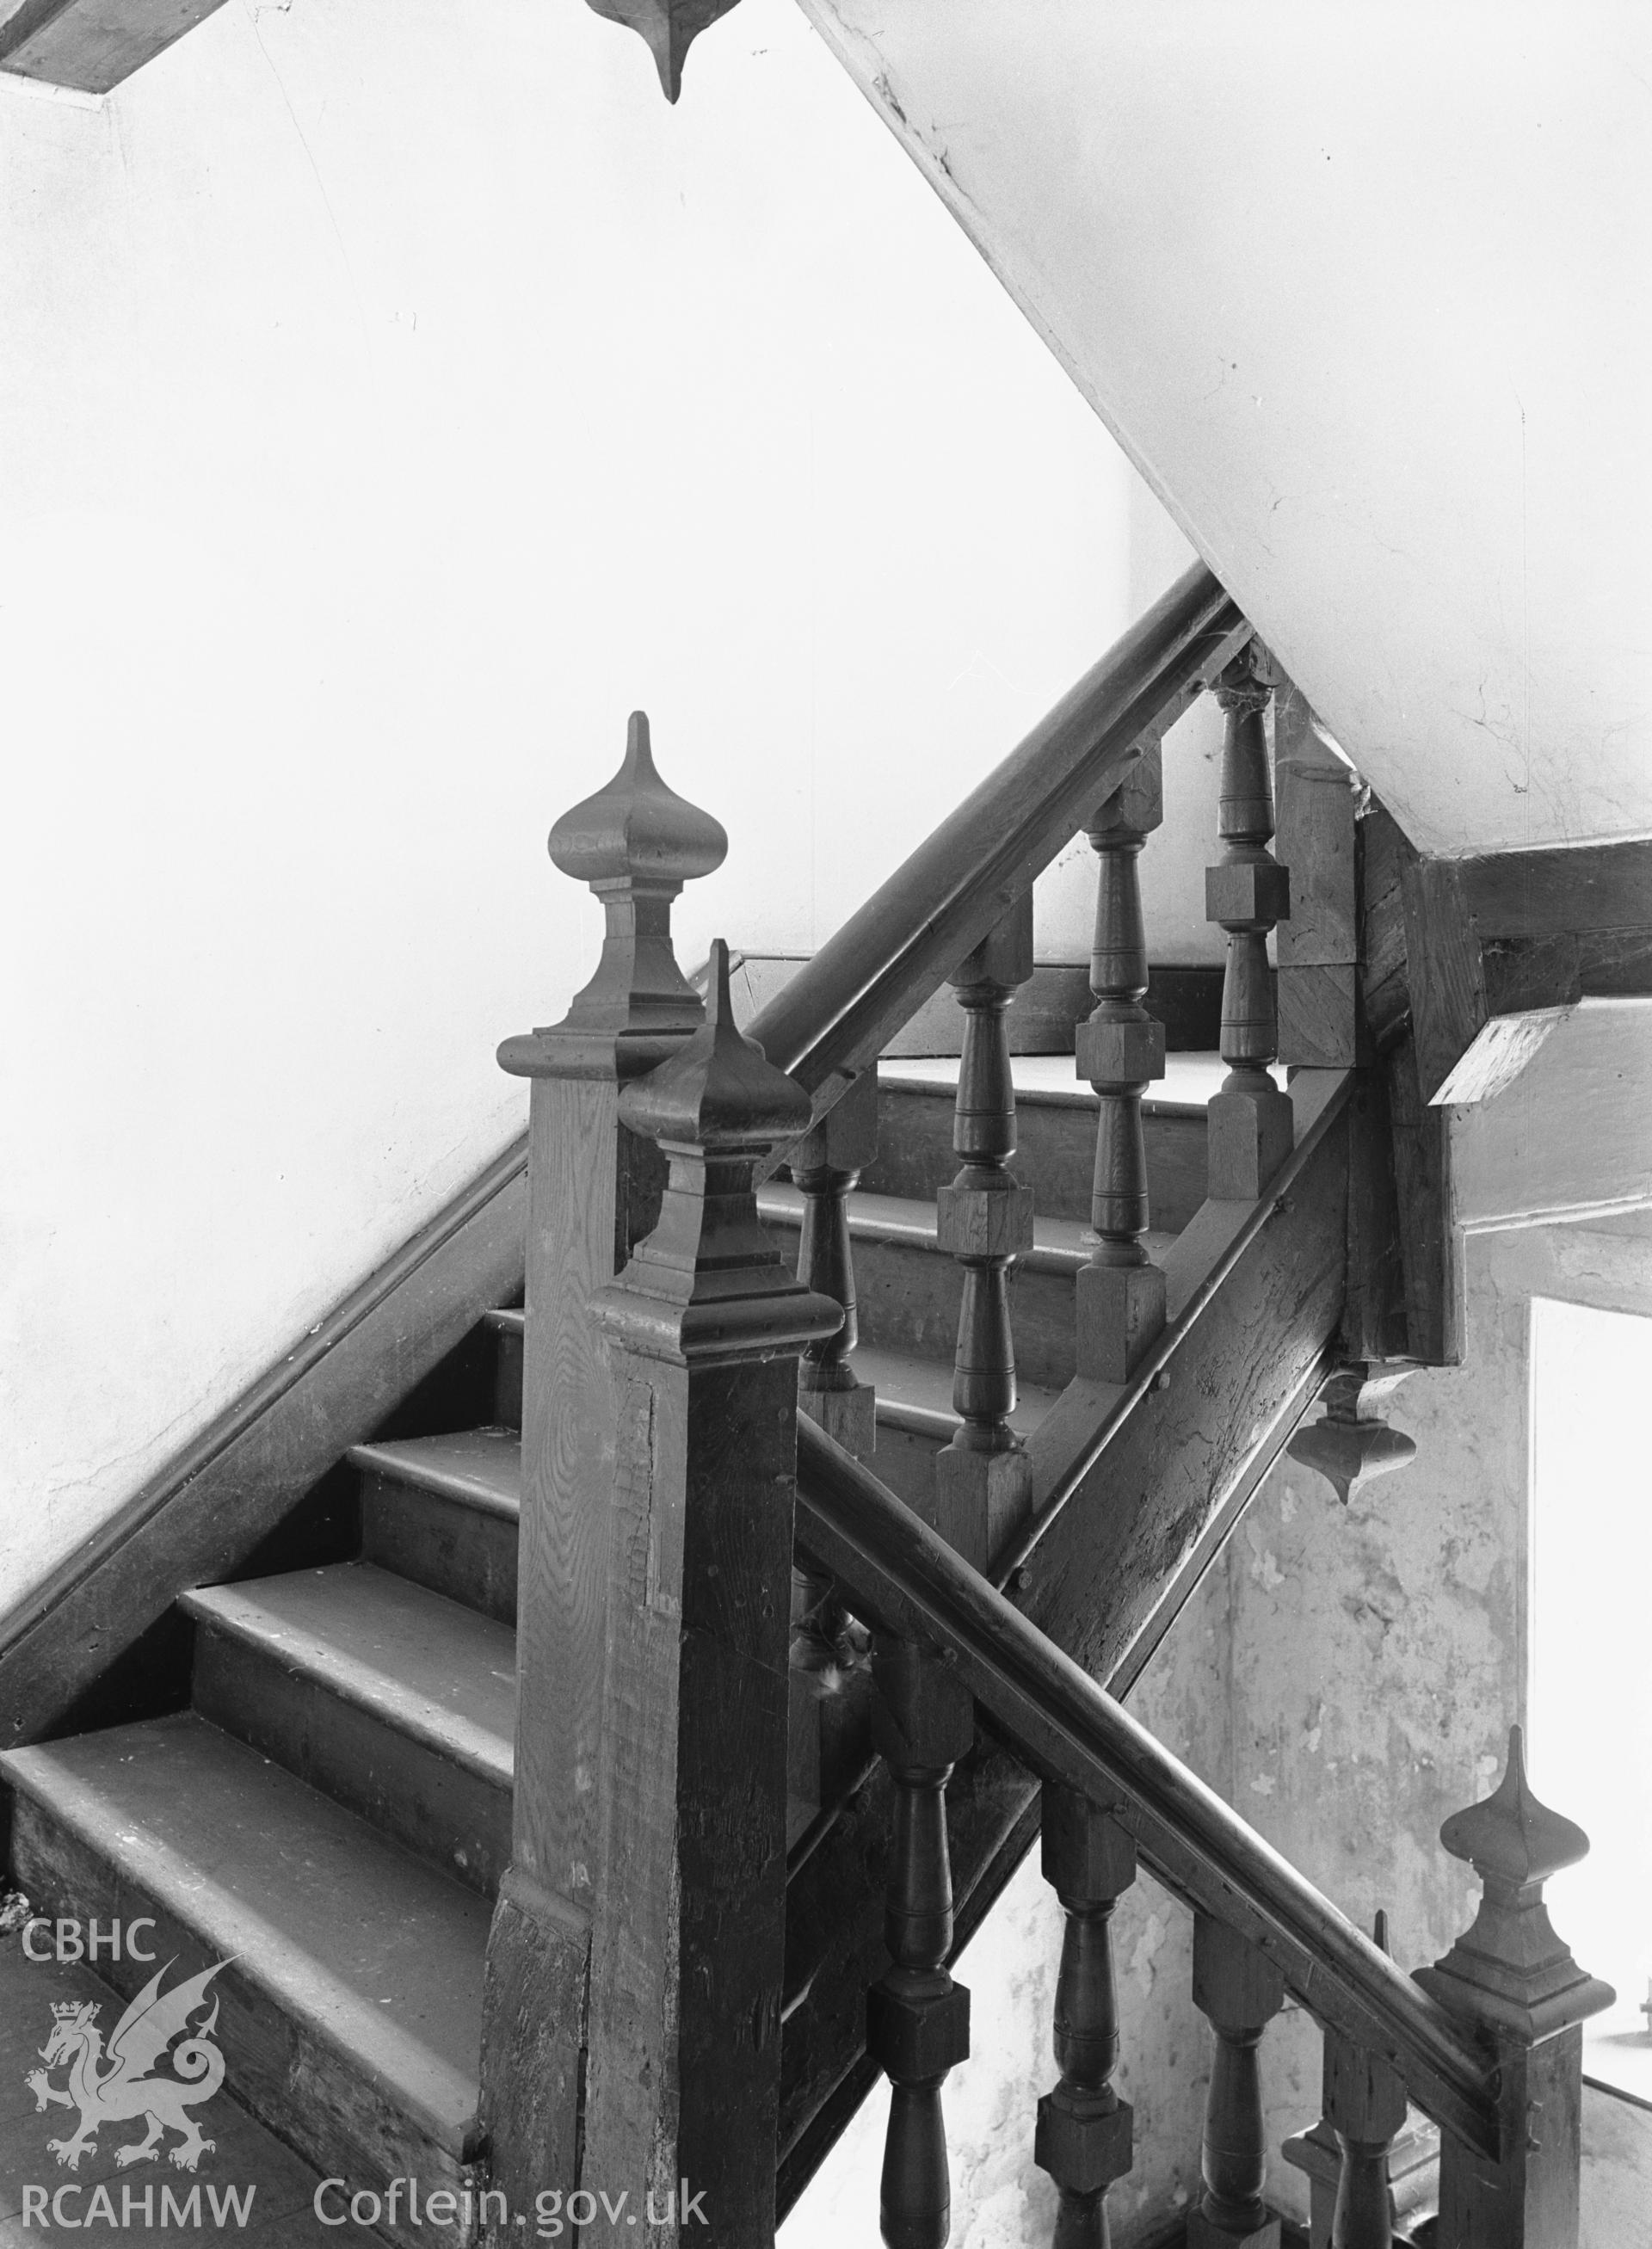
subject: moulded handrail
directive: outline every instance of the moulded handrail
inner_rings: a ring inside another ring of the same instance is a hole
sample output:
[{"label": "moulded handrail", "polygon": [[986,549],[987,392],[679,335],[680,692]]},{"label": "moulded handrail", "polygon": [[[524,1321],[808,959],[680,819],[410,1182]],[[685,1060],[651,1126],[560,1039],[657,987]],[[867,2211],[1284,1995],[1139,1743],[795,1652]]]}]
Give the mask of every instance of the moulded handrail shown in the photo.
[{"label": "moulded handrail", "polygon": [[1161,729],[1248,640],[1251,628],[1214,575],[1199,563],[1170,587],[746,1027],[768,1057],[810,1091],[818,1118],[1057,855],[1088,815],[1118,790],[1145,740]]},{"label": "moulded handrail", "polygon": [[858,1613],[880,1628],[928,1646],[958,1666],[977,1699],[1038,1771],[1082,1789],[1132,1831],[1149,1867],[1189,1903],[1236,1928],[1276,1963],[1287,1984],[1313,2015],[1391,2060],[1419,2108],[1472,2146],[1495,2156],[1499,2142],[1491,2057],[1326,1897],[920,1519],[870,1470],[807,1417],[798,1417],[798,1543],[842,1585]]}]

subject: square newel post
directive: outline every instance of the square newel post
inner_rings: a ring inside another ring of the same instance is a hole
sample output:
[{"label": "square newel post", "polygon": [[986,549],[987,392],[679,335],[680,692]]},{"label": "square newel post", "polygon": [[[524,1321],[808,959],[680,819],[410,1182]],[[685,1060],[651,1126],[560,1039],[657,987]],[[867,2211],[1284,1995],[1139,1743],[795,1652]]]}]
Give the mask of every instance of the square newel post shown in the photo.
[{"label": "square newel post", "polygon": [[842,1310],[787,1272],[758,1218],[753,1178],[759,1160],[808,1127],[808,1097],[734,1028],[726,946],[718,942],[706,1027],[621,1099],[622,1120],[663,1147],[671,1166],[657,1226],[591,1307],[610,1348],[616,1429],[607,1647],[597,1757],[606,1876],[595,1902],[582,2178],[595,2190],[625,2188],[644,2218],[616,2237],[635,2243],[702,2238],[671,2202],[685,2179],[719,2249],[766,2249],[774,2239],[785,1909],[788,1642],[799,1352],[838,1327]]},{"label": "square newel post", "polygon": [[1228,951],[1222,998],[1221,1053],[1229,1073],[1209,1104],[1209,1193],[1214,1199],[1255,1200],[1293,1149],[1294,1114],[1289,1097],[1275,1085],[1269,1068],[1279,1053],[1275,995],[1267,955],[1267,938],[1276,924],[1290,917],[1290,877],[1268,849],[1274,832],[1274,811],[1264,717],[1273,690],[1255,669],[1258,653],[1249,646],[1220,674],[1215,694],[1227,718],[1220,787],[1219,828],[1223,858],[1206,874],[1206,916],[1227,932]]},{"label": "square newel post", "polygon": [[488,1943],[480,2112],[492,2183],[520,2210],[543,2187],[573,2188],[592,1901],[600,1855],[595,1779],[603,1654],[614,1416],[606,1358],[588,1313],[591,1294],[609,1283],[657,1210],[665,1167],[657,1150],[622,1124],[618,1100],[625,1080],[655,1067],[700,1028],[705,1011],[672,955],[671,904],[687,879],[712,872],[727,849],[722,827],[667,787],[652,764],[647,717],[632,715],[623,762],[611,781],[556,822],[548,849],[561,870],[589,884],[604,905],[607,925],[599,966],[561,1023],[506,1042],[501,1066],[532,1081],[517,1656],[519,1686],[512,1862],[502,1884]]},{"label": "square newel post", "polygon": [[1581,1970],[1551,1924],[1542,1897],[1545,1879],[1587,1854],[1585,1832],[1535,1799],[1525,1776],[1522,1730],[1514,1727],[1504,1777],[1491,1797],[1445,1821],[1440,1837],[1449,1854],[1472,1863],[1484,1887],[1475,1923],[1434,1967],[1415,1971],[1416,1980],[1445,2007],[1476,2027],[1496,2060],[1502,2143],[1499,2159],[1484,2157],[1448,2132],[1442,2136],[1440,2236],[1443,2249],[1579,2249],[1582,2021],[1613,2004],[1613,1989]]}]

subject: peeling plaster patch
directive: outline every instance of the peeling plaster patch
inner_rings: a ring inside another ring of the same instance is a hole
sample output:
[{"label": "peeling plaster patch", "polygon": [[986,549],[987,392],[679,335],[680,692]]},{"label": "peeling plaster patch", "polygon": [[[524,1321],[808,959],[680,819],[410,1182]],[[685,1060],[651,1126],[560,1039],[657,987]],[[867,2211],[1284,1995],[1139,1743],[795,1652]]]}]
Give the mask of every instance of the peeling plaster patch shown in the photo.
[{"label": "peeling plaster patch", "polygon": [[1149,1913],[1130,1959],[1129,1974],[1147,1992],[1151,1992],[1156,1974],[1156,1961],[1168,1937],[1168,1925],[1155,1913]]},{"label": "peeling plaster patch", "polygon": [[1288,1482],[1282,1482],[1279,1497],[1280,1517],[1284,1524],[1294,1521],[1299,1504],[1297,1495]]},{"label": "peeling plaster patch", "polygon": [[1260,1796],[1270,1797],[1275,1793],[1277,1785],[1276,1778],[1270,1773],[1253,1776],[1249,1784],[1250,1792]]}]

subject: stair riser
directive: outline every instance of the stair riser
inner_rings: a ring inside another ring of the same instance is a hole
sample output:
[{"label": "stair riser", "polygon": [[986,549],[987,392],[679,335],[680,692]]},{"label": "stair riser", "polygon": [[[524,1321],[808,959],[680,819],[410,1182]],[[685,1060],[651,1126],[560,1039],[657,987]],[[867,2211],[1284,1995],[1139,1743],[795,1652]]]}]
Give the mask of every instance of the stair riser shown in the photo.
[{"label": "stair riser", "polygon": [[[396,2107],[313,2026],[293,2018],[231,1963],[211,1986],[221,2007],[214,2039],[226,2056],[226,2093],[327,2176],[380,2192],[393,2177],[417,2177],[423,2190],[461,2190],[471,2183],[465,2169]],[[110,1921],[150,1916],[156,1925],[147,1941],[158,1964],[176,1960],[168,1985],[206,1967],[217,1957],[199,1935],[30,1796],[17,1792],[11,1854],[15,1878],[41,1913]],[[465,2249],[458,2227],[428,2225],[388,2234],[410,2249]],[[127,1999],[155,1973],[148,1964],[125,1959],[98,1963],[99,1972]],[[201,2122],[210,2139],[210,2110]]]},{"label": "stair riser", "polygon": [[[859,1181],[864,1192],[928,1201],[955,1176],[960,1161],[952,1145],[954,1099],[952,1089],[880,1088],[878,1156]],[[1019,1146],[1012,1166],[1022,1181],[1033,1185],[1038,1214],[1089,1224],[1096,1136],[1096,1111],[1091,1109],[1023,1098],[1016,1111]],[[1208,1126],[1203,1115],[1148,1114],[1144,1119],[1152,1223],[1158,1231],[1180,1232],[1205,1200],[1208,1174]]]},{"label": "stair riser", "polygon": [[329,1690],[324,1682],[286,1668],[269,1653],[236,1636],[204,1627],[197,1633],[193,1702],[199,1712],[474,1890],[492,1897],[511,1857],[511,1792]]},{"label": "stair riser", "polygon": [[362,1482],[362,1557],[513,1627],[517,1620],[517,1523],[450,1496],[386,1477],[366,1475]]},{"label": "stair riser", "polygon": [[[853,1251],[860,1339],[885,1348],[951,1362],[955,1353],[963,1272],[952,1258],[929,1245],[890,1242],[858,1237]],[[1010,1274],[1011,1320],[1017,1370],[1028,1381],[1059,1390],[1074,1373],[1074,1290],[1071,1274],[1016,1265]],[[788,1267],[795,1269],[799,1235],[797,1228],[766,1219]]]},{"label": "stair riser", "polygon": [[521,1332],[513,1330],[496,1331],[496,1353],[494,1417],[499,1427],[520,1430],[522,1416],[524,1338]]}]

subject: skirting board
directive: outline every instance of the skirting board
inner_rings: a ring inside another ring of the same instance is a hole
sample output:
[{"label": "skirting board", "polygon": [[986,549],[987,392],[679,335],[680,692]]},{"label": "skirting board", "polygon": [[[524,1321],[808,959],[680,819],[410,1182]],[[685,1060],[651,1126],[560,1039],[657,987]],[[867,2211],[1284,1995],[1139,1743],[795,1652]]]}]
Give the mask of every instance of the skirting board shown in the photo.
[{"label": "skirting board", "polygon": [[520,1296],[523,1280],[527,1214],[527,1136],[522,1136],[234,1401],[0,1622],[0,1747],[35,1741],[189,1588],[229,1575],[352,1445],[368,1438],[390,1411],[460,1343],[484,1311]]}]

